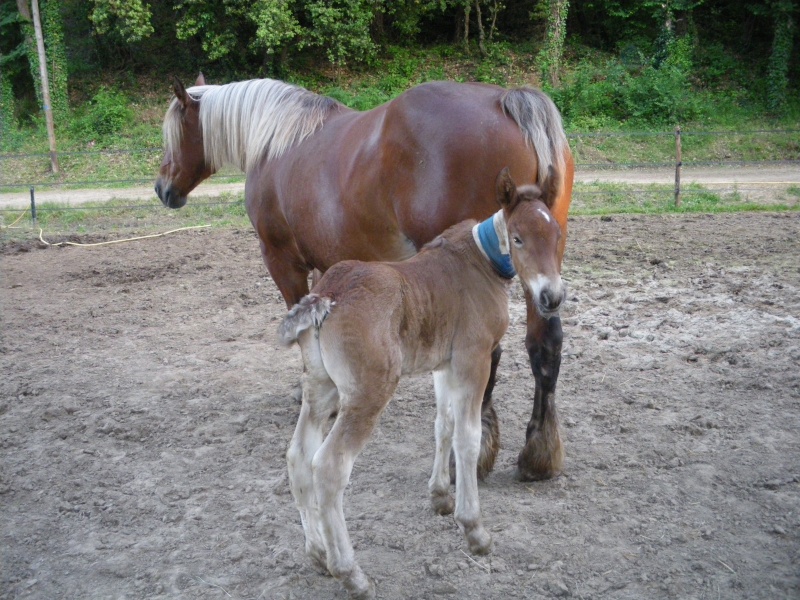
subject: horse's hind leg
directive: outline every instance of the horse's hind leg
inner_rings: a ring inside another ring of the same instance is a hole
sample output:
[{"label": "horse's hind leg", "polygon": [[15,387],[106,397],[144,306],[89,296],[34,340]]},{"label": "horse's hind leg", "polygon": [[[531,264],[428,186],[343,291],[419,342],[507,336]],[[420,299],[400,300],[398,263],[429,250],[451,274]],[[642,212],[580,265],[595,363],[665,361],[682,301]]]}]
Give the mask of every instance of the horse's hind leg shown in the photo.
[{"label": "horse's hind leg", "polygon": [[307,339],[301,342],[305,367],[302,385],[303,397],[300,413],[295,431],[286,454],[291,491],[300,514],[305,537],[305,549],[307,554],[320,569],[327,572],[327,561],[313,479],[312,459],[324,440],[324,429],[333,413],[338,409],[338,391],[325,370],[319,356],[318,346],[312,340],[310,346]]},{"label": "horse's hind leg", "polygon": [[373,598],[375,594],[374,586],[365,575],[356,561],[343,513],[343,495],[356,458],[368,440],[381,413],[390,399],[398,378],[392,383],[359,386],[362,391],[355,393],[342,392],[341,407],[333,427],[314,457],[312,464],[315,491],[320,514],[327,555],[327,567],[331,574],[342,582],[352,598]]},{"label": "horse's hind leg", "polygon": [[559,474],[563,466],[564,455],[555,403],[555,390],[560,368],[563,335],[560,318],[556,316],[548,319],[541,317],[534,307],[527,289],[525,294],[528,312],[528,330],[526,338],[526,344],[535,381],[534,402],[532,414],[526,430],[526,443],[518,458],[517,478],[525,481],[538,480],[551,478]]}]

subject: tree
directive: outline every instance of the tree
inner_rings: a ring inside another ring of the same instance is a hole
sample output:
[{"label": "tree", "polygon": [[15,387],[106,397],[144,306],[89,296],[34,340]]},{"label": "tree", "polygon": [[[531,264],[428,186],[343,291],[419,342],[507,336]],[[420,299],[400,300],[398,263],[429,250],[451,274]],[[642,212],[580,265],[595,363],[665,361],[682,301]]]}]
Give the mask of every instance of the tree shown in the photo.
[{"label": "tree", "polygon": [[569,0],[546,0],[548,13],[547,27],[544,45],[538,55],[538,62],[540,71],[544,80],[554,87],[559,86],[559,77],[567,26],[567,18],[569,6]]},{"label": "tree", "polygon": [[792,0],[774,0],[769,3],[773,12],[774,28],[774,35],[767,73],[767,107],[774,112],[779,112],[785,104],[789,81],[788,73],[794,40],[795,23],[793,17],[797,10],[796,3]]},{"label": "tree", "polygon": [[[68,70],[59,0],[43,0],[39,3],[41,19],[41,24],[49,77],[51,108],[55,122],[64,124],[69,117]],[[20,12],[22,28],[24,32],[26,53],[39,105],[44,105],[40,74],[39,59],[31,17],[29,0],[18,0],[17,4]]]},{"label": "tree", "polygon": [[97,33],[103,35],[115,29],[126,42],[137,42],[153,34],[154,30],[152,23],[152,13],[150,5],[139,0],[92,0],[94,6],[90,13],[89,17]]},{"label": "tree", "polygon": [[374,58],[377,51],[377,46],[370,36],[370,26],[375,18],[376,12],[382,10],[382,4],[371,0],[308,0],[305,5],[311,24],[307,32],[310,44],[325,49],[326,56],[333,64],[344,64],[352,59],[358,62],[368,62]]}]

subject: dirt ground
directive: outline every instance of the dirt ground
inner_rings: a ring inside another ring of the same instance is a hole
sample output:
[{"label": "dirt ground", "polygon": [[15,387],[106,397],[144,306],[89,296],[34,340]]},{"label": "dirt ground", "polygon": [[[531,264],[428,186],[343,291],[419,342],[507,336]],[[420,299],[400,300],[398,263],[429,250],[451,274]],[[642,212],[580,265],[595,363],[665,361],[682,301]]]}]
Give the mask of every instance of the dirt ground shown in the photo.
[{"label": "dirt ground", "polygon": [[[551,481],[523,484],[512,479],[531,404],[533,382],[523,346],[524,307],[518,286],[512,291],[511,318],[496,393],[503,443],[496,471],[479,487],[483,517],[495,540],[489,557],[471,557],[453,519],[432,513],[426,488],[433,457],[433,392],[430,377],[404,381],[354,470],[344,505],[358,558],[383,598],[456,598],[791,599],[800,597],[800,219],[799,213],[572,218],[564,275],[571,288],[564,316],[565,342],[558,401],[567,451],[565,474]],[[47,248],[7,244],[0,259],[1,338],[0,343],[0,598],[316,599],[346,597],[336,580],[317,574],[304,555],[301,524],[288,488],[284,454],[300,408],[291,395],[302,369],[298,350],[279,347],[275,331],[285,308],[261,261],[251,230],[197,230],[128,244],[90,248]]]}]

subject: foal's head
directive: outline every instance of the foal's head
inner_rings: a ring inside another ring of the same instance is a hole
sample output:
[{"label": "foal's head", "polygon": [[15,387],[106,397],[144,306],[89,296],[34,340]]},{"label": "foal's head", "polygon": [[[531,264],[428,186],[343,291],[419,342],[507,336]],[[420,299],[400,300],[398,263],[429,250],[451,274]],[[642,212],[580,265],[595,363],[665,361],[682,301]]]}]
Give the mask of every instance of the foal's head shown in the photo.
[{"label": "foal's head", "polygon": [[550,192],[549,187],[543,189],[536,185],[527,185],[517,188],[506,167],[497,177],[497,198],[503,209],[508,235],[510,254],[513,265],[523,285],[529,290],[538,311],[545,318],[553,316],[557,313],[566,297],[566,285],[562,282],[558,257],[558,243],[563,233],[544,200]]},{"label": "foal's head", "polygon": [[[155,188],[156,194],[165,206],[171,208],[180,208],[186,204],[186,196],[202,181],[214,173],[205,160],[202,129],[200,123],[200,102],[189,94],[181,82],[175,78],[173,85],[175,98],[166,115],[164,124],[165,151]],[[195,82],[195,86],[206,85],[202,73]]]}]

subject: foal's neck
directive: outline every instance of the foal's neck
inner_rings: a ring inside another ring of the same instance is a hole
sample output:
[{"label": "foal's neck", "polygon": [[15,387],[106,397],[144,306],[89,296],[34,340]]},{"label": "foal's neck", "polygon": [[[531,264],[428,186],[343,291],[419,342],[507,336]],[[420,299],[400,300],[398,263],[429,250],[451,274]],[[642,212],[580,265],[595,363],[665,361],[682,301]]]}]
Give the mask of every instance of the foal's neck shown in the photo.
[{"label": "foal's neck", "polygon": [[499,274],[505,278],[510,279],[515,276],[516,272],[511,261],[508,236],[503,210],[502,209],[491,217],[473,227],[472,232],[473,238],[481,252]]}]

